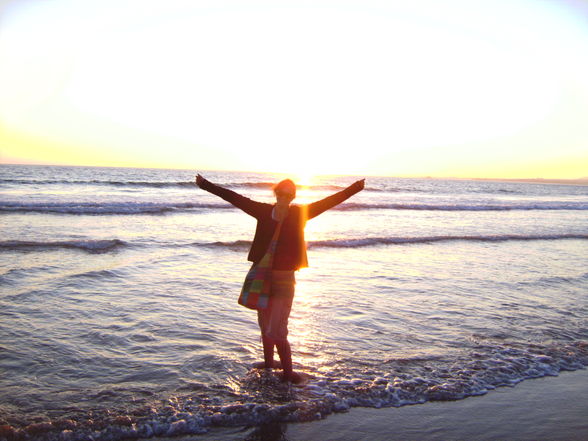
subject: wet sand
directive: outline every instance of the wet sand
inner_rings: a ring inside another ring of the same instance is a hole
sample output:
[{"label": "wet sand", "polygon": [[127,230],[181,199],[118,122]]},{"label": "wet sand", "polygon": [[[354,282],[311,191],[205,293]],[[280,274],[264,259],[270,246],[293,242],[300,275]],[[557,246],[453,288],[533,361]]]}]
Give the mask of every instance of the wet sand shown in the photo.
[{"label": "wet sand", "polygon": [[588,370],[562,373],[558,376],[523,381],[513,388],[500,388],[483,396],[448,402],[434,402],[397,408],[376,409],[370,408],[354,408],[346,413],[330,415],[325,419],[308,423],[278,424],[257,428],[214,429],[205,435],[188,437],[189,439],[205,441],[213,440],[306,441],[312,440],[365,441],[390,440],[449,441],[466,440],[471,441],[486,440],[533,441],[588,441]]}]

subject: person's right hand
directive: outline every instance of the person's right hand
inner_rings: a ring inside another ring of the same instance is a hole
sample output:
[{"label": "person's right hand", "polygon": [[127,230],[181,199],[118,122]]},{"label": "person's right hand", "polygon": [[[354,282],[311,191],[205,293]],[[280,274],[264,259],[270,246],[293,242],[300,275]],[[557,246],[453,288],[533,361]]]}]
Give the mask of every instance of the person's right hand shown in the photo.
[{"label": "person's right hand", "polygon": [[202,175],[198,174],[196,176],[196,184],[200,187],[201,187],[205,180],[205,179]]},{"label": "person's right hand", "polygon": [[365,187],[365,178],[355,182],[353,185],[358,186],[360,191],[364,189]]}]

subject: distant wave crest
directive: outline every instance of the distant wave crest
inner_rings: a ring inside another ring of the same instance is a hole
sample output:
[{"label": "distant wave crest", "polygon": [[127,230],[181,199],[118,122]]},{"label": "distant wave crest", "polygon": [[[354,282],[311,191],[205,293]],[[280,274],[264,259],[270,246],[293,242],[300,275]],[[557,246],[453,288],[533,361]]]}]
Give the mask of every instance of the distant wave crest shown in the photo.
[{"label": "distant wave crest", "polygon": [[207,243],[201,244],[203,243],[198,243],[192,244],[198,246],[203,246],[209,248],[227,248],[235,250],[244,250],[248,249],[251,245],[252,241],[242,240],[235,241],[223,242],[222,241]]},{"label": "distant wave crest", "polygon": [[127,181],[105,180],[77,180],[55,179],[36,180],[32,179],[9,179],[2,179],[0,182],[10,184],[41,185],[50,184],[73,185],[92,185],[99,186],[128,187],[151,187],[155,188],[176,187],[196,187],[195,182],[191,181],[172,182],[168,181]]},{"label": "distant wave crest", "polygon": [[[136,181],[114,180],[77,180],[55,179],[36,180],[32,179],[20,179],[6,178],[0,180],[0,182],[8,184],[29,185],[44,185],[48,184],[71,185],[82,185],[122,187],[173,188],[197,188],[195,181]],[[249,182],[230,182],[220,184],[224,187],[231,188],[239,188],[271,190],[277,182],[257,182],[251,181]],[[345,188],[344,186],[332,185],[313,185],[309,186],[299,186],[299,188],[307,188],[312,190],[335,191],[339,191]],[[382,191],[378,189],[372,189],[372,191]]]},{"label": "distant wave crest", "polygon": [[93,253],[98,253],[107,252],[126,245],[124,241],[117,239],[106,239],[102,240],[76,240],[54,241],[4,241],[0,242],[0,250],[5,251],[36,251],[62,249],[75,249]]},{"label": "distant wave crest", "polygon": [[527,241],[554,240],[576,239],[583,240],[588,240],[588,234],[552,234],[548,235],[474,235],[452,236],[426,236],[404,237],[379,237],[352,239],[339,239],[316,241],[308,242],[309,248],[354,248],[384,245],[392,245],[429,243],[463,241],[486,242]]},{"label": "distant wave crest", "polygon": [[230,204],[222,203],[166,203],[130,202],[108,203],[75,202],[65,203],[10,203],[5,202],[0,205],[0,212],[23,212],[65,214],[116,215],[149,214],[162,214],[177,211],[190,211],[200,209],[221,209],[232,208]]},{"label": "distant wave crest", "polygon": [[[316,249],[325,248],[347,248],[351,249],[390,245],[403,245],[461,241],[480,242],[534,241],[573,240],[588,240],[588,234],[547,234],[545,235],[480,235],[446,236],[384,237],[375,237],[351,239],[338,239],[311,241],[307,243],[307,247]],[[0,251],[41,251],[61,249],[75,249],[92,253],[101,253],[132,246],[132,244],[119,239],[106,239],[92,240],[81,240],[35,241],[6,241],[0,242]],[[178,247],[194,246],[208,248],[221,248],[236,251],[247,251],[251,245],[251,240],[237,240],[235,241],[224,241],[210,242],[154,244],[153,246]]]},{"label": "distant wave crest", "polygon": [[[531,241],[567,240],[571,239],[588,240],[588,234],[547,234],[543,235],[474,235],[452,236],[433,236],[395,237],[375,237],[351,239],[338,239],[311,241],[307,243],[308,248],[358,248],[388,245],[397,245],[430,243],[464,241],[481,242]],[[226,248],[236,250],[247,250],[250,246],[252,241],[240,240],[235,241],[202,243],[196,243],[192,245],[214,248]]]},{"label": "distant wave crest", "polygon": [[[166,202],[109,202],[105,203],[83,202],[54,202],[38,203],[4,202],[0,203],[0,213],[17,212],[50,213],[63,214],[120,215],[147,214],[162,214],[170,212],[185,212],[201,210],[221,210],[234,208],[229,204],[221,201],[217,203]],[[525,211],[538,210],[588,210],[588,204],[579,202],[545,202],[532,204],[518,203],[499,205],[458,204],[454,205],[447,204],[405,203],[376,204],[354,203],[344,203],[335,207],[335,211],[396,210],[443,211],[512,211],[521,210]]]},{"label": "distant wave crest", "polygon": [[544,203],[522,203],[500,204],[439,204],[417,203],[398,203],[376,204],[346,203],[334,208],[337,210],[343,211],[374,210],[385,209],[394,210],[442,211],[515,211],[520,210],[524,211],[539,210],[588,210],[588,204],[584,203],[564,202],[546,202]]}]

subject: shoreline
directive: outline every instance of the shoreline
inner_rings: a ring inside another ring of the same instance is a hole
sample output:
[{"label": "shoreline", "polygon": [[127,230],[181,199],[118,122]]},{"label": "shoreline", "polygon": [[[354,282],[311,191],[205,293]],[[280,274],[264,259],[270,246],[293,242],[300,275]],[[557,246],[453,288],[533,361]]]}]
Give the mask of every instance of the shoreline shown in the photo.
[{"label": "shoreline", "polygon": [[431,441],[463,440],[474,441],[493,441],[497,440],[524,441],[585,441],[588,436],[588,370],[562,372],[556,377],[544,377],[522,381],[514,387],[502,387],[481,396],[476,396],[454,401],[439,401],[420,404],[378,409],[356,407],[344,413],[332,414],[321,420],[301,423],[273,424],[254,428],[240,427],[212,429],[206,434],[179,438],[194,441],[223,441],[244,440],[289,441],[333,440],[342,441],[404,441],[408,440]]}]

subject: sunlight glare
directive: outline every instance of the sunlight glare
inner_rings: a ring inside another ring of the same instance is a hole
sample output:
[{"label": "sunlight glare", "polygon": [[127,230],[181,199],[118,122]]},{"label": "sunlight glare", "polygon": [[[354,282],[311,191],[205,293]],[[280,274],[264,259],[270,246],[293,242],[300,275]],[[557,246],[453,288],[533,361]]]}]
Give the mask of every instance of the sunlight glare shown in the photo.
[{"label": "sunlight glare", "polygon": [[[487,3],[453,0],[440,4],[431,0],[419,2],[286,2],[276,6],[241,6],[232,2],[160,2],[145,0],[140,8],[133,2],[76,2],[57,0],[53,2],[14,2],[4,16],[0,52],[0,140],[3,157],[71,164],[265,171],[298,175],[300,185],[308,185],[316,175],[501,176],[509,163],[509,176],[518,177],[540,172],[563,177],[579,177],[574,164],[585,162],[586,125],[576,121],[588,106],[587,64],[583,55],[588,44],[581,8],[530,1]],[[555,172],[542,166],[551,162],[555,144],[563,166]],[[29,140],[16,145],[12,132]]]}]

